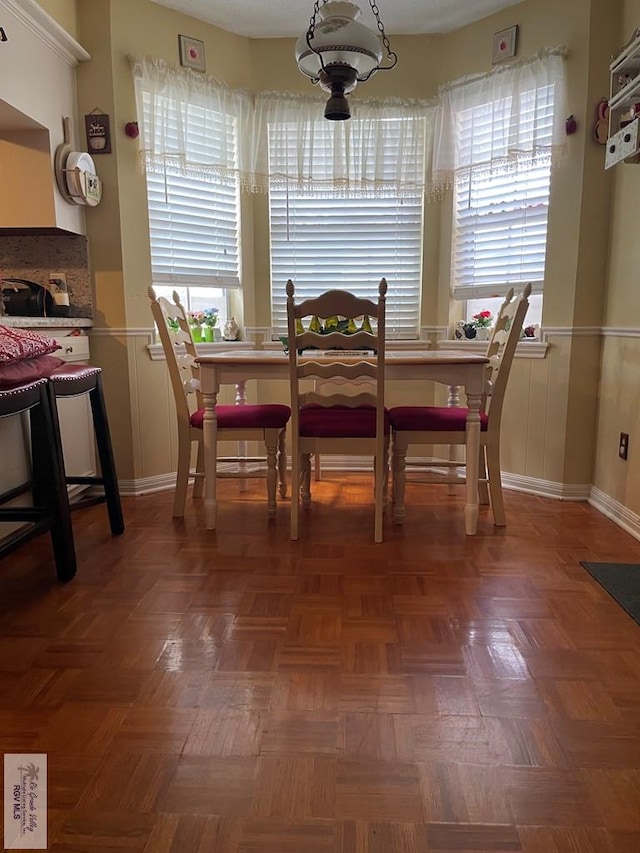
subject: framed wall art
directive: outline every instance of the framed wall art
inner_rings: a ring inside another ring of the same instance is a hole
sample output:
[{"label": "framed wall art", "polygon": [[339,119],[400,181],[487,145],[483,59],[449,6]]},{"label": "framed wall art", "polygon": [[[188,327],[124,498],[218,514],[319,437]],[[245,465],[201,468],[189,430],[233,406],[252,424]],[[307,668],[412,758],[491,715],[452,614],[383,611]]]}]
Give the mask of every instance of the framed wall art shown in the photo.
[{"label": "framed wall art", "polygon": [[110,121],[108,114],[105,114],[98,110],[92,112],[84,116],[88,152],[92,155],[99,154],[107,154],[111,153]]},{"label": "framed wall art", "polygon": [[518,25],[515,25],[511,27],[500,31],[494,34],[493,38],[492,53],[492,65],[515,57],[517,48]]},{"label": "framed wall art", "polygon": [[179,35],[179,57],[181,66],[187,67],[197,71],[205,72],[205,47],[203,41],[183,35]]}]

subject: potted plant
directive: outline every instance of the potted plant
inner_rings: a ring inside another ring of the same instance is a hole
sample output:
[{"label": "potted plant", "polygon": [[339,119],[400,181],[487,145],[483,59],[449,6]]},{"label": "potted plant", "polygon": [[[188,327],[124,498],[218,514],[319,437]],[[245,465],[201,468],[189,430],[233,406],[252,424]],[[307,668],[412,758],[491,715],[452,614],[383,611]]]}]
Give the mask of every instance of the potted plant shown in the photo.
[{"label": "potted plant", "polygon": [[488,340],[489,335],[489,331],[493,324],[493,316],[490,310],[484,310],[472,316],[472,322],[476,332],[476,339],[481,340]]},{"label": "potted plant", "polygon": [[216,307],[211,307],[204,310],[203,315],[203,323],[204,341],[209,342],[213,342],[217,337],[215,333],[217,329],[218,317],[219,309]]},{"label": "potted plant", "polygon": [[193,341],[197,343],[203,341],[202,329],[204,321],[204,311],[190,311],[188,314],[188,319],[192,335]]}]

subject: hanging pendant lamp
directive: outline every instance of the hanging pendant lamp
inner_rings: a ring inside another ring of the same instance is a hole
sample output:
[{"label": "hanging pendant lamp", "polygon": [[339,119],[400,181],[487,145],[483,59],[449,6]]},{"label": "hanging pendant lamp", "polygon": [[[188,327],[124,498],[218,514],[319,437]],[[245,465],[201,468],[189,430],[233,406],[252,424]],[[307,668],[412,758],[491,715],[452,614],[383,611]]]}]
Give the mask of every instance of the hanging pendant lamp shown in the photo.
[{"label": "hanging pendant lamp", "polygon": [[[379,35],[358,21],[361,11],[357,4],[348,0],[315,0],[309,30],[296,41],[295,54],[299,70],[326,91],[330,93],[325,109],[325,118],[332,120],[345,120],[350,118],[350,110],[346,96],[354,90],[358,82],[366,82],[377,70],[390,70],[397,62],[397,56],[390,48],[375,0],[369,0],[377,24]],[[386,50],[389,65],[382,65],[383,46]],[[320,22],[316,25],[316,16],[320,16]]]}]

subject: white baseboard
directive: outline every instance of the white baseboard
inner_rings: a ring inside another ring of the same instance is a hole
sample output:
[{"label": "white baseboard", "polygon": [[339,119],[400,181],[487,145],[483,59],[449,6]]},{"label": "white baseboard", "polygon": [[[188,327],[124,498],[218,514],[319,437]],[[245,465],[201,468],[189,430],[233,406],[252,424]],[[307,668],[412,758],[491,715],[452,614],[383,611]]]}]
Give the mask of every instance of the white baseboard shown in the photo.
[{"label": "white baseboard", "polygon": [[592,487],[589,499],[590,504],[608,518],[616,523],[620,527],[636,539],[640,541],[640,516],[632,512],[623,505],[606,494],[596,487]]}]

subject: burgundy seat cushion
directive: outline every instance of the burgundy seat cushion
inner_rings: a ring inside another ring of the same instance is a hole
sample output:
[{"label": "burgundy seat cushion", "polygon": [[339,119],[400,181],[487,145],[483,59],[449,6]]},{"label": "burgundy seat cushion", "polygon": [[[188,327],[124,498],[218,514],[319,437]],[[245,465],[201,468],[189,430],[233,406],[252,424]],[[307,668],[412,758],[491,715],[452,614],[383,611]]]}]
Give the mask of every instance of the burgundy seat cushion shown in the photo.
[{"label": "burgundy seat cushion", "polygon": [[[291,414],[289,406],[278,404],[259,404],[257,405],[222,405],[216,406],[217,424],[220,429],[284,428],[288,422]],[[203,429],[204,409],[202,408],[192,414],[190,420],[193,427],[199,429]]]},{"label": "burgundy seat cushion", "polygon": [[[392,428],[397,431],[438,431],[462,432],[466,429],[467,408],[455,407],[420,407],[402,406],[389,409],[389,416]],[[486,431],[488,419],[486,412],[480,412],[481,431]]]},{"label": "burgundy seat cushion", "polygon": [[58,368],[64,364],[63,360],[55,356],[46,355],[33,358],[27,358],[7,363],[0,363],[0,390],[8,390],[22,385],[31,383],[39,379],[47,378]]},{"label": "burgundy seat cushion", "polygon": [[[306,437],[330,438],[351,437],[374,438],[376,434],[376,409],[372,406],[363,406],[354,408],[343,406],[323,407],[316,405],[303,406],[300,411],[299,426],[300,435]],[[385,409],[385,436],[390,432],[388,414]]]}]

